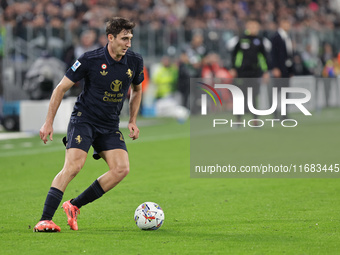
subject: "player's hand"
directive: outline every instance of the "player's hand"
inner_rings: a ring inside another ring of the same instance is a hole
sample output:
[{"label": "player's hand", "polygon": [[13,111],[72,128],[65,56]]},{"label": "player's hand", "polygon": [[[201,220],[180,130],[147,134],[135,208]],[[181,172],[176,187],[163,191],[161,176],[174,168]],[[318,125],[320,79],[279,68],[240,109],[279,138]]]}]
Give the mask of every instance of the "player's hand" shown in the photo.
[{"label": "player's hand", "polygon": [[52,142],[53,140],[53,128],[52,124],[49,124],[45,122],[43,126],[41,127],[40,132],[40,137],[42,141],[43,139],[44,144],[46,144],[48,140],[47,138],[49,135],[49,138]]},{"label": "player's hand", "polygon": [[281,73],[280,69],[276,68],[275,67],[272,71],[272,74],[274,78],[280,78],[281,77]]},{"label": "player's hand", "polygon": [[139,130],[136,124],[134,123],[129,123],[128,126],[128,128],[130,132],[129,137],[133,139],[131,140],[134,140],[138,138],[139,136]]}]

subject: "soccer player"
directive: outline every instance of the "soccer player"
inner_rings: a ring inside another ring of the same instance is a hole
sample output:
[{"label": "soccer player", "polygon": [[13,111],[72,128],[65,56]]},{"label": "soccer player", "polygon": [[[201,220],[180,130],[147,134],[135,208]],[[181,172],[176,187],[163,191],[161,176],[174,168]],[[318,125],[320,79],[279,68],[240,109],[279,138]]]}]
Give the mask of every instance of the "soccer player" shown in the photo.
[{"label": "soccer player", "polygon": [[144,78],[143,69],[143,60],[140,55],[129,50],[135,24],[123,18],[114,17],[107,22],[106,29],[108,44],[104,47],[84,53],[67,72],[53,92],[50,101],[47,117],[40,131],[40,137],[46,145],[48,138],[53,139],[53,122],[58,108],[66,91],[70,89],[76,82],[84,78],[84,87],[75,104],[68,127],[65,160],[63,168],[56,176],[47,195],[41,219],[34,228],[34,232],[59,232],[61,228],[52,221],[53,216],[61,201],[66,187],[82,168],[85,162],[89,148],[93,145],[95,158],[104,158],[110,170],[98,178],[82,193],[77,197],[68,201],[64,202],[62,206],[68,218],[68,224],[72,230],[78,230],[77,216],[81,207],[99,198],[118,184],[129,173],[129,159],[123,136],[119,129],[119,117],[122,106],[130,85],[132,89],[129,104],[129,121],[128,128],[130,132],[129,136],[133,141],[139,137],[139,130],[136,124],[136,120],[141,100],[142,91],[140,85]]}]

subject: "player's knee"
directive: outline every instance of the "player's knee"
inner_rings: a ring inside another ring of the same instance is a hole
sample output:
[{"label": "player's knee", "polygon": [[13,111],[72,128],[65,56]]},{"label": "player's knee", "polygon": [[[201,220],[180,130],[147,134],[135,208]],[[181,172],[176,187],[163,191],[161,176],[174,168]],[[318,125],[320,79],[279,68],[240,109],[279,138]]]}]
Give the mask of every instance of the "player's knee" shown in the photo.
[{"label": "player's knee", "polygon": [[130,170],[128,166],[124,168],[123,171],[124,176],[128,175],[128,174]]},{"label": "player's knee", "polygon": [[74,177],[79,173],[83,166],[83,164],[75,162],[73,162],[73,163],[65,165],[63,170],[65,170],[63,171],[69,175],[69,176]]},{"label": "player's knee", "polygon": [[126,177],[125,176],[129,173],[129,169],[130,170],[128,165],[123,165],[118,168],[120,169],[117,169],[120,176]]},{"label": "player's knee", "polygon": [[120,164],[118,165],[117,165],[113,168],[111,170],[114,174],[122,177],[125,177],[129,172],[130,171],[129,166],[128,164]]}]

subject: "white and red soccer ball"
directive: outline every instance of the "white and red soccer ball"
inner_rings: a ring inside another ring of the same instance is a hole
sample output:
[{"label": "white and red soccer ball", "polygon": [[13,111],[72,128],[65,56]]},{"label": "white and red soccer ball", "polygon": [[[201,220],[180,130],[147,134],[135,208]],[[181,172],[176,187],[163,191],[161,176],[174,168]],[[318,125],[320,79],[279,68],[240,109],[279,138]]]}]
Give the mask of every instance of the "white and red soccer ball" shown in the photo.
[{"label": "white and red soccer ball", "polygon": [[161,207],[157,204],[153,202],[145,202],[140,205],[139,205],[135,211],[134,218],[136,224],[140,229],[145,230],[155,230],[159,229],[162,225],[164,221],[164,213]]}]

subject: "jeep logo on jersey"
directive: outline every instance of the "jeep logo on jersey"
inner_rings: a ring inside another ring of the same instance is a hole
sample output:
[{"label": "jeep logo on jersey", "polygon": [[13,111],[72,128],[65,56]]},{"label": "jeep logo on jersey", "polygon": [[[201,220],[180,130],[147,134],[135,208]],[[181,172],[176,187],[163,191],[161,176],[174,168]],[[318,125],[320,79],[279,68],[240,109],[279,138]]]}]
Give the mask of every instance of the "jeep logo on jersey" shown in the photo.
[{"label": "jeep logo on jersey", "polygon": [[111,90],[115,92],[119,92],[122,86],[122,81],[118,80],[116,80],[112,82],[110,86]]}]

